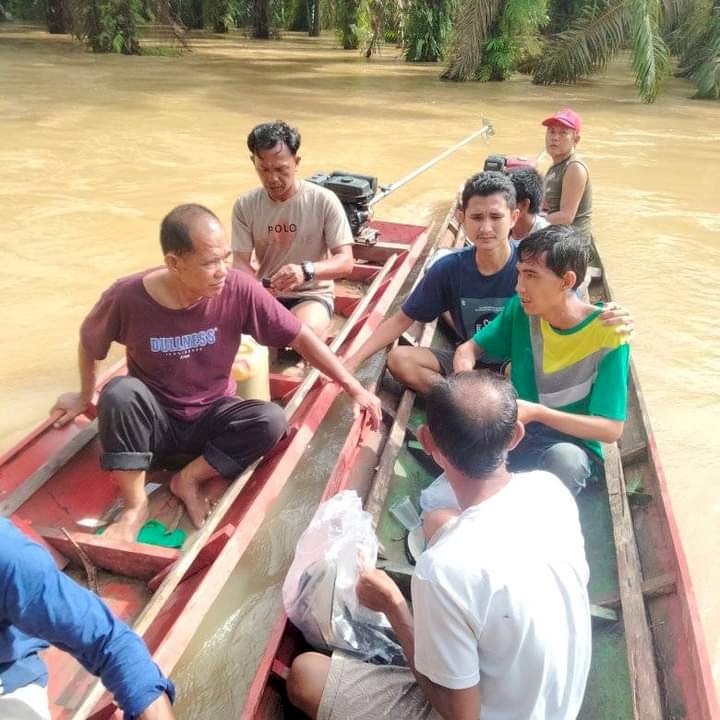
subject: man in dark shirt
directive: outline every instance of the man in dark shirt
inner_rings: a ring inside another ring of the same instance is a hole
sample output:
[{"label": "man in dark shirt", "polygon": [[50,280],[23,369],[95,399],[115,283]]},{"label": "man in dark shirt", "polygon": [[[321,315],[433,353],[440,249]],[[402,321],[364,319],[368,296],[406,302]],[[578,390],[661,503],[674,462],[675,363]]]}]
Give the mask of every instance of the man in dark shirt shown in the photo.
[{"label": "man in dark shirt", "polygon": [[71,654],[90,672],[99,676],[129,720],[171,720],[175,717],[170,704],[175,689],[152,660],[142,640],[123,623],[116,619],[100,599],[57,570],[51,556],[41,547],[28,539],[7,519],[0,519],[0,717],[4,720],[49,720],[47,693],[48,669],[38,653],[53,643]]},{"label": "man in dark shirt", "polygon": [[[455,331],[462,341],[472,337],[477,330],[493,320],[514,293],[517,280],[515,244],[509,240],[509,234],[517,218],[516,195],[513,184],[505,174],[497,172],[483,172],[472,177],[467,181],[462,193],[462,217],[463,229],[473,246],[444,256],[433,264],[398,312],[383,322],[375,333],[345,364],[354,371],[367,358],[400,337],[414,321],[429,322],[448,312]],[[435,379],[452,372],[452,351],[398,346],[389,353],[388,367],[399,381],[421,393],[427,393]]]},{"label": "man in dark shirt", "polygon": [[118,522],[107,530],[106,537],[132,542],[148,517],[148,505],[144,490],[146,472],[153,459],[184,452],[196,457],[171,478],[170,488],[183,502],[193,523],[200,528],[210,510],[200,487],[215,474],[231,479],[273,448],[288,429],[283,411],[273,403],[236,398],[230,370],[243,333],[252,335],[259,343],[275,347],[290,345],[310,363],[342,385],[356,404],[369,411],[374,423],[380,422],[380,400],[362,387],[322,342],[250,275],[230,268],[231,254],[221,223],[209,209],[193,204],[176,207],[162,220],[160,236],[166,266],[119,280],[105,292],[81,327],[79,353],[81,391],[61,395],[53,409],[62,413],[55,425],[61,426],[87,409],[96,386],[96,367],[114,340],[127,346],[128,376],[112,380],[102,391],[98,405],[99,436],[103,450],[101,464],[118,483],[125,506]]}]

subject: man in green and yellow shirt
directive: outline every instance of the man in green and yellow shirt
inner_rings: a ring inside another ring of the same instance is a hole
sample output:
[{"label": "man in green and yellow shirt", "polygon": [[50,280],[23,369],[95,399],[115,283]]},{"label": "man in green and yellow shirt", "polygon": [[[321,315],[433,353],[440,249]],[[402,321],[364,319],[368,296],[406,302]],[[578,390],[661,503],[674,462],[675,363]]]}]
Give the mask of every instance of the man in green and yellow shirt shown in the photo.
[{"label": "man in green and yellow shirt", "polygon": [[626,413],[629,348],[627,337],[599,320],[602,309],[581,300],[575,291],[585,276],[590,248],[586,239],[570,226],[552,225],[529,236],[519,244],[517,293],[494,320],[457,349],[454,359],[455,372],[471,369],[482,352],[511,361],[511,379],[519,397],[519,417],[526,427],[526,437],[509,455],[509,467],[513,471],[538,468],[553,472],[575,493],[580,492],[602,458],[601,442],[614,442],[622,434]]}]

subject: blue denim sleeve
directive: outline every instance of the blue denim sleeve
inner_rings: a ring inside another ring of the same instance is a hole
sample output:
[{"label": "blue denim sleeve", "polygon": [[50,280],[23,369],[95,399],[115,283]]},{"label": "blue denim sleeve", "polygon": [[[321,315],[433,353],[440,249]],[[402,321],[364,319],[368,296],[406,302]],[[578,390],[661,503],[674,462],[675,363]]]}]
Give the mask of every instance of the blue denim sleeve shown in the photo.
[{"label": "blue denim sleeve", "polygon": [[113,615],[102,600],[76,583],[57,569],[50,555],[37,544],[27,539],[8,522],[0,523],[0,580],[2,584],[0,595],[0,616],[26,634],[42,639],[70,653],[92,674],[99,676],[128,718],[136,718],[164,691],[174,700],[174,687],[154,662],[141,638]]}]

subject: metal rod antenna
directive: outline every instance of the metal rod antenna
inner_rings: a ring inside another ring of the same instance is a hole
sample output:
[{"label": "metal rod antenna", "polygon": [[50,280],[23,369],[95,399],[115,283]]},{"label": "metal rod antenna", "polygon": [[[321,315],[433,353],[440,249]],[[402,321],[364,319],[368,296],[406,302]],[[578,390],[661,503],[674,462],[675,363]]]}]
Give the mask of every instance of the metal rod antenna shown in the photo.
[{"label": "metal rod antenna", "polygon": [[388,186],[382,188],[369,202],[369,207],[374,205],[430,168],[471,141],[480,136],[487,138],[495,134],[494,128],[489,120],[483,118],[483,126],[463,140],[458,143],[424,164],[409,174]]}]

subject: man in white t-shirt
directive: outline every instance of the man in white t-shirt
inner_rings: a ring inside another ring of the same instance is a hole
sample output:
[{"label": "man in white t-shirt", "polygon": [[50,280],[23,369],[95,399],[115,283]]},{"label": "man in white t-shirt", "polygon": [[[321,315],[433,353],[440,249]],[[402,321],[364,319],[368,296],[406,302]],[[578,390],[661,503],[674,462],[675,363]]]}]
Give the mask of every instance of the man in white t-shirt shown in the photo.
[{"label": "man in white t-shirt", "polygon": [[572,495],[556,477],[541,471],[512,475],[506,469],[507,454],[524,436],[523,424],[518,421],[516,396],[510,383],[486,371],[462,373],[438,380],[427,399],[427,424],[418,434],[426,450],[445,471],[463,512],[436,531],[427,550],[421,555],[412,583],[413,615],[394,581],[380,570],[365,569],[356,588],[362,605],[386,614],[410,662],[410,668],[366,664],[334,654],[331,659],[318,653],[305,653],[294,660],[287,683],[289,699],[311,717],[323,720],[377,720],[384,717],[418,720],[575,720],[582,702],[590,664],[591,625],[587,592],[588,570],[577,508]]},{"label": "man in white t-shirt", "polygon": [[335,194],[317,185],[298,178],[300,133],[282,121],[257,125],[248,136],[247,142],[253,164],[263,186],[239,196],[234,206],[232,218],[233,265],[264,281],[279,300],[320,337],[324,338],[334,310],[333,279],[350,275],[353,268],[352,233],[341,202]]},{"label": "man in white t-shirt", "polygon": [[508,175],[516,191],[518,217],[510,232],[510,238],[518,242],[528,235],[549,225],[548,220],[540,214],[543,197],[543,178],[535,168],[529,167],[519,167],[509,170]]}]

